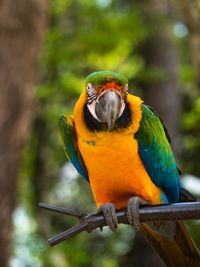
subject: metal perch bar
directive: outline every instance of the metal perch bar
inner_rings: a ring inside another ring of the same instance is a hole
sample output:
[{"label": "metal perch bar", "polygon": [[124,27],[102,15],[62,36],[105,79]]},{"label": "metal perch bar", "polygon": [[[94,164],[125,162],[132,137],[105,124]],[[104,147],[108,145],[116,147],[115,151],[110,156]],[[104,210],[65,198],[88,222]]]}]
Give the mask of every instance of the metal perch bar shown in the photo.
[{"label": "metal perch bar", "polygon": [[73,217],[80,219],[86,216],[87,216],[87,214],[83,212],[74,211],[72,210],[60,207],[53,206],[45,203],[39,203],[39,207],[45,209],[58,213],[67,215]]},{"label": "metal perch bar", "polygon": [[[178,220],[191,220],[200,219],[200,202],[183,202],[179,203],[163,205],[143,206],[139,208],[139,217],[141,222],[155,221]],[[53,237],[48,240],[49,245],[53,246],[65,240],[70,238],[79,233],[83,231],[87,231],[89,232],[97,228],[101,228],[107,225],[105,220],[102,214],[96,214],[88,215],[82,212],[79,212],[63,208],[53,206],[43,203],[39,203],[40,207],[48,210],[64,214],[69,216],[73,216],[82,220],[79,224]],[[126,210],[117,210],[117,216],[119,223],[129,224],[127,220],[126,214]]]}]

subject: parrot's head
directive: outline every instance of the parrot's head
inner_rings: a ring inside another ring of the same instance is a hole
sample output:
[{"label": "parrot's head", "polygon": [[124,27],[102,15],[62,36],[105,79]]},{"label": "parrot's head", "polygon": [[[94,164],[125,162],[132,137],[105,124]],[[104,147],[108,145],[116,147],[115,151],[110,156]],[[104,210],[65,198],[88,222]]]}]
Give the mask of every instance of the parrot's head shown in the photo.
[{"label": "parrot's head", "polygon": [[94,118],[100,122],[107,123],[109,131],[112,131],[116,120],[121,116],[124,110],[126,97],[128,93],[128,80],[122,75],[118,73],[109,71],[98,71],[100,72],[95,72],[89,75],[86,80],[87,100],[87,106],[89,111]]}]

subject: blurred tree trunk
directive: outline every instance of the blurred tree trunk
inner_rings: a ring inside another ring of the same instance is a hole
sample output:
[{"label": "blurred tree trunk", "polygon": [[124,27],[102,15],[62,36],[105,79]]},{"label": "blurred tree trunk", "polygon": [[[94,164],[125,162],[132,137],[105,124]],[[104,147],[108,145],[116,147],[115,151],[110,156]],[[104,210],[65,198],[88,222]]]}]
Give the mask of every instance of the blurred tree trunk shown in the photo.
[{"label": "blurred tree trunk", "polygon": [[0,235],[0,267],[8,267],[9,261],[12,251],[12,215],[16,200],[16,196],[17,176],[22,149],[26,138],[34,105],[34,85],[36,82],[36,74],[38,58],[45,27],[45,18],[47,1],[43,0],[21,0],[17,1],[11,0],[0,0],[1,7],[0,12],[0,104],[0,138],[1,142],[0,147]]},{"label": "blurred tree trunk", "polygon": [[[168,17],[172,17],[176,11],[173,5],[172,7],[169,0],[164,0],[159,2],[154,0],[144,1],[145,22],[149,25],[151,33],[141,48],[141,53],[145,61],[146,70],[148,79],[141,83],[141,87],[143,91],[145,103],[153,107],[156,112],[160,115],[168,129],[169,133],[172,138],[172,147],[176,156],[177,156],[179,148],[179,141],[178,143],[179,136],[178,134],[181,105],[181,101],[179,91],[179,80],[177,71],[179,58],[178,57],[178,53],[173,34],[173,26],[169,24]],[[169,20],[173,22],[173,19]]]},{"label": "blurred tree trunk", "polygon": [[200,1],[198,0],[192,0],[194,1],[186,0],[177,0],[178,4],[178,5],[183,16],[183,18],[189,30],[189,41],[191,49],[191,55],[194,67],[198,87],[200,90]]},{"label": "blurred tree trunk", "polygon": [[[174,144],[178,141],[178,130],[180,111],[180,107],[181,101],[180,101],[177,70],[178,64],[178,59],[177,50],[173,36],[172,26],[170,27],[168,20],[168,16],[171,16],[174,11],[168,0],[159,1],[153,0],[144,0],[139,3],[141,5],[144,21],[148,28],[150,33],[140,48],[140,53],[145,62],[145,67],[144,80],[142,76],[140,87],[142,88],[143,98],[146,104],[150,105],[163,119],[167,127],[172,138],[172,144],[175,152],[177,152],[177,148]],[[163,267],[165,265],[156,253],[142,236],[140,233],[136,237],[135,244],[126,256],[122,265],[128,267],[144,267],[148,266]]]}]

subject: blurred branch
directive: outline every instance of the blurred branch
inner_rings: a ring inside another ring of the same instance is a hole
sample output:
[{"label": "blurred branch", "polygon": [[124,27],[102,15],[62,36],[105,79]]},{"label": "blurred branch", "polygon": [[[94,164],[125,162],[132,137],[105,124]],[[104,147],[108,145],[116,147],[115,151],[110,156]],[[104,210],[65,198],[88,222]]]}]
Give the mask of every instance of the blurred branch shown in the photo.
[{"label": "blurred branch", "polygon": [[[184,220],[189,220],[200,219],[200,202],[183,202],[179,203],[164,205],[144,206],[139,208],[139,217],[141,222],[156,221]],[[102,228],[107,225],[103,215],[99,213],[97,214],[87,215],[86,213],[80,212],[58,207],[53,206],[43,203],[39,203],[39,207],[55,212],[60,213],[80,219],[80,223],[77,225],[49,239],[48,240],[49,245],[53,246],[65,240],[70,238],[83,231],[91,232],[93,230],[98,228]],[[117,217],[119,223],[128,224],[126,213],[126,209],[117,211]]]}]

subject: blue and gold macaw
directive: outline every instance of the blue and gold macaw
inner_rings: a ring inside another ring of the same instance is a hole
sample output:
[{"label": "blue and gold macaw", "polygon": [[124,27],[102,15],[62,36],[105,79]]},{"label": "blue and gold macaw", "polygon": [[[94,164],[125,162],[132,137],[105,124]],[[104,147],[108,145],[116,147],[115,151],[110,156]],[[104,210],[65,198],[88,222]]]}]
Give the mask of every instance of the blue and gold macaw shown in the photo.
[{"label": "blue and gold macaw", "polygon": [[200,266],[200,260],[199,253],[184,226],[181,222],[166,222],[143,224],[139,223],[138,209],[140,205],[147,204],[175,203],[180,201],[181,193],[179,175],[174,157],[171,149],[167,132],[161,120],[152,109],[145,105],[139,97],[128,94],[128,81],[124,76],[118,73],[107,71],[101,71],[90,74],[87,78],[85,87],[75,106],[73,116],[59,116],[59,127],[65,151],[69,159],[83,178],[89,182],[98,208],[104,215],[110,229],[115,230],[117,225],[116,209],[127,208],[127,220],[138,229],[140,229],[168,266]]}]

